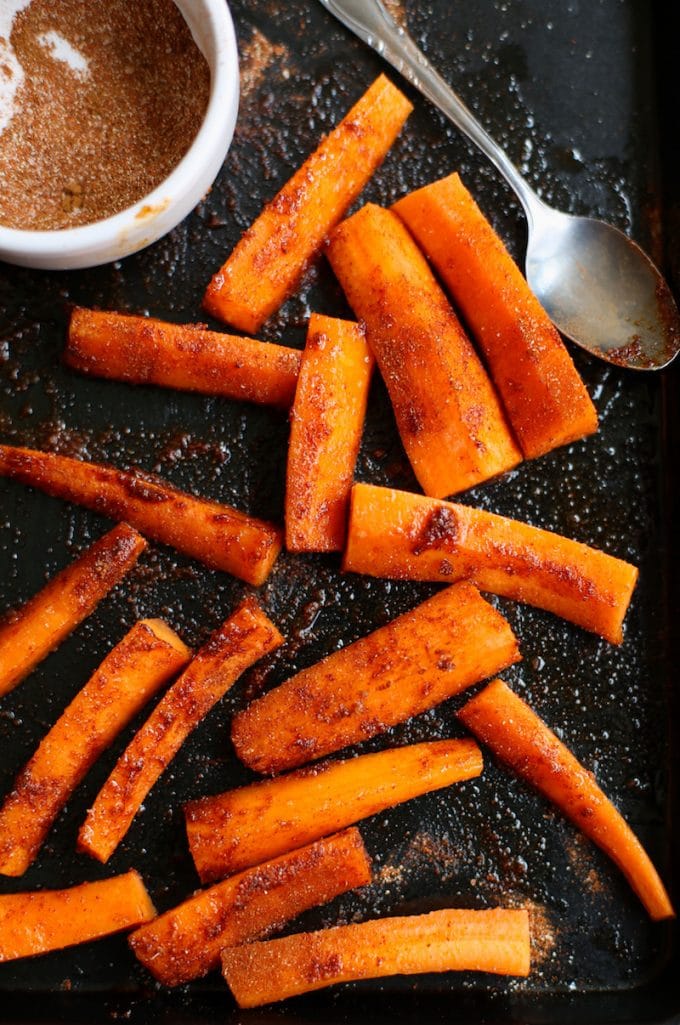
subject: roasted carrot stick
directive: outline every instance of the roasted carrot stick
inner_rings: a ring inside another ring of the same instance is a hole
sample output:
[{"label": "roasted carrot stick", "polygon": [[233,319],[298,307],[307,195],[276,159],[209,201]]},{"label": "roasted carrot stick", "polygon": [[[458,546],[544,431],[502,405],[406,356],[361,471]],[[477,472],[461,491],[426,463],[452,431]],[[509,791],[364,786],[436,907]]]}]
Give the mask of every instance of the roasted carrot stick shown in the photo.
[{"label": "roasted carrot stick", "polygon": [[136,624],[104,660],[99,668],[62,714],[19,775],[0,809],[0,875],[21,876],[32,862],[60,810],[102,752],[159,688],[186,665],[190,658],[190,652],[177,635],[161,620],[142,620]]},{"label": "roasted carrot stick", "polygon": [[222,955],[224,976],[241,1008],[254,1007],[347,981],[396,975],[468,970],[507,975],[527,976],[530,969],[530,936],[528,914],[524,909],[456,910],[437,911],[423,915],[375,920],[225,949]]},{"label": "roasted carrot stick", "polygon": [[223,794],[194,801],[185,806],[189,845],[199,876],[203,882],[214,880],[294,849],[383,810],[415,797],[479,775],[484,765],[477,744],[468,740],[443,740],[403,747],[320,766],[273,779],[255,783]]},{"label": "roasted carrot stick", "polygon": [[546,609],[619,645],[623,638],[622,625],[639,574],[636,568],[624,561],[560,535],[478,509],[385,488],[359,484],[352,489],[350,520],[343,569],[380,577],[450,582],[457,579],[470,579],[479,589]]},{"label": "roasted carrot stick", "polygon": [[418,248],[401,221],[391,212],[370,203],[336,228],[329,240],[328,258],[358,319],[366,323],[367,338],[389,391],[401,439],[418,481],[426,493],[440,498],[462,490],[514,467],[522,457],[511,435],[497,395],[467,336]]},{"label": "roasted carrot stick", "polygon": [[265,694],[233,719],[232,738],[238,755],[247,766],[261,773],[274,773],[297,766],[373,736],[425,710],[520,659],[516,640],[506,620],[482,598],[474,586],[464,582],[442,591],[380,629],[334,653]]},{"label": "roasted carrot stick", "polygon": [[63,357],[68,366],[85,374],[140,384],[151,384],[288,408],[293,400],[300,363],[300,352],[271,343],[209,331],[201,325],[176,325],[151,318],[76,308],[71,315],[67,346]]},{"label": "roasted carrot stick", "polygon": [[591,839],[607,853],[621,870],[653,919],[660,920],[674,916],[674,911],[662,882],[649,858],[629,826],[598,786],[593,777],[527,704],[501,680],[497,678],[457,713],[467,727],[490,747],[497,757],[549,799]]},{"label": "roasted carrot stick", "polygon": [[156,913],[138,872],[130,871],[105,880],[87,883],[64,890],[48,890],[0,895],[0,961],[7,961],[61,949],[135,927],[152,919]]},{"label": "roasted carrot stick", "polygon": [[204,305],[209,313],[241,330],[254,334],[294,290],[307,264],[315,255],[327,234],[354,201],[384,158],[412,109],[410,101],[381,74],[364,95],[266,207],[244,235],[227,261],[213,278],[205,294]]},{"label": "roasted carrot stick", "polygon": [[195,895],[132,934],[128,940],[136,956],[158,980],[167,985],[174,986],[200,977],[220,965],[220,951],[268,935],[308,908],[325,903],[348,890],[368,884],[371,880],[370,862],[357,829],[350,829],[248,870]]},{"label": "roasted carrot stick", "polygon": [[116,585],[135,563],[146,546],[145,540],[134,530],[125,524],[120,524],[94,543],[73,563],[54,577],[47,586],[19,610],[9,613],[5,621],[0,627],[0,696],[12,690],[92,612],[107,593]]},{"label": "roasted carrot stick", "polygon": [[126,520],[150,538],[175,548],[215,569],[223,570],[255,585],[263,583],[271,570],[282,546],[282,532],[275,526],[247,515],[226,505],[192,496],[165,483],[162,479],[139,470],[128,472],[51,453],[0,444],[0,475],[40,489],[53,496],[80,504],[113,519]]},{"label": "roasted carrot stick", "polygon": [[374,360],[366,344],[363,331],[357,324],[312,314],[291,417],[291,428],[288,455],[285,520],[287,548],[292,551],[330,551],[343,549],[346,533],[348,505],[355,464],[360,444]]},{"label": "roasted carrot stick", "polygon": [[404,197],[393,208],[431,259],[482,350],[516,436],[527,459],[597,431],[597,412],[562,340],[502,242],[456,173]]},{"label": "roasted carrot stick", "polygon": [[166,693],[123,753],[88,813],[78,837],[78,847],[102,862],[107,861],[127,832],[142,802],[192,731],[247,668],[282,643],[283,637],[252,598],[247,597],[201,649],[181,676]]}]

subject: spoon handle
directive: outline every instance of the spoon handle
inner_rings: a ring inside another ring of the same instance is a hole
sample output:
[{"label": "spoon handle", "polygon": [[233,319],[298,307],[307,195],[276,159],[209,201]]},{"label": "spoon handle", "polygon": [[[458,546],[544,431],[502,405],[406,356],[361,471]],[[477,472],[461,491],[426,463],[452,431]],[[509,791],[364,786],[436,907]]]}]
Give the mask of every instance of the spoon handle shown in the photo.
[{"label": "spoon handle", "polygon": [[533,220],[532,212],[541,202],[503,150],[486,131],[458,96],[434,69],[408,33],[397,25],[379,0],[319,0],[323,5],[348,28],[386,60],[416,88],[440,109],[491,161],[505,178],[520,200],[530,224]]}]

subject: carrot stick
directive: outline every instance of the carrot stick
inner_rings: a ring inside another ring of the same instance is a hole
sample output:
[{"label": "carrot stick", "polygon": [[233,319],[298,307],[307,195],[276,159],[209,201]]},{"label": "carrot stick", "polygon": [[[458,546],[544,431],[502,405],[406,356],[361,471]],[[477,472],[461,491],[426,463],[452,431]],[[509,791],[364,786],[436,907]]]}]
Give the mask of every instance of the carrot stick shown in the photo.
[{"label": "carrot stick", "polygon": [[10,613],[0,628],[0,696],[9,692],[20,682],[88,616],[105,596],[133,566],[146,546],[145,540],[134,530],[125,524],[119,524],[83,552],[76,561],[56,575],[43,589],[20,609]]},{"label": "carrot stick", "polygon": [[0,875],[21,876],[33,861],[52,824],[70,796],[100,755],[112,742],[115,737],[161,686],[187,664],[191,653],[177,635],[161,620],[142,620],[136,624],[104,660],[99,668],[62,714],[19,775],[0,809]]},{"label": "carrot stick", "polygon": [[288,455],[285,520],[287,548],[292,551],[327,551],[342,550],[345,541],[348,505],[355,464],[360,445],[369,387],[374,362],[359,325],[312,313],[291,418],[291,428]]},{"label": "carrot stick", "polygon": [[261,773],[274,773],[297,766],[373,736],[433,706],[520,659],[516,640],[506,620],[482,598],[475,587],[464,582],[442,591],[380,629],[334,653],[265,694],[233,719],[232,738],[238,757],[249,767]]},{"label": "carrot stick", "polygon": [[247,668],[282,643],[283,637],[252,598],[246,598],[198,653],[185,671],[166,693],[123,753],[98,795],[79,832],[78,848],[104,863],[108,860],[126,834],[142,802],[174,757],[188,736]]},{"label": "carrot stick", "polygon": [[418,796],[479,775],[484,765],[477,744],[468,740],[443,740],[403,747],[320,766],[236,789],[223,794],[190,802],[185,807],[189,845],[199,876],[203,882],[214,880],[294,849],[376,813]]},{"label": "carrot stick", "polygon": [[172,987],[203,976],[220,965],[220,954],[223,949],[268,935],[305,910],[328,901],[348,890],[368,884],[371,880],[370,862],[357,829],[350,829],[243,872],[196,895],[133,933],[128,940],[136,956],[160,982]]},{"label": "carrot stick", "polygon": [[48,890],[0,895],[0,961],[7,961],[48,952],[92,940],[137,926],[153,918],[155,911],[140,876],[133,870],[105,880],[87,883],[64,890]]},{"label": "carrot stick", "polygon": [[255,333],[295,289],[306,266],[318,251],[325,237],[357,197],[386,155],[412,109],[411,102],[381,74],[363,96],[267,206],[244,235],[227,261],[213,278],[205,294],[204,306],[209,313],[243,331]]},{"label": "carrot stick", "polygon": [[241,1008],[258,1006],[347,981],[431,972],[473,970],[505,975],[527,976],[530,970],[530,930],[527,910],[475,910],[457,909],[437,911],[424,915],[380,919],[225,949],[222,955],[224,976]]},{"label": "carrot stick", "polygon": [[502,680],[496,679],[457,713],[467,727],[489,746],[498,758],[550,800],[611,858],[621,870],[654,921],[675,916],[666,891],[651,861],[628,825],[599,787],[592,776],[548,727]]},{"label": "carrot stick", "polygon": [[623,638],[622,624],[639,575],[635,566],[586,545],[536,527],[478,509],[390,489],[358,484],[352,489],[348,537],[343,569],[380,577],[450,582],[467,578],[486,591],[546,609],[619,645]]},{"label": "carrot stick", "polygon": [[112,519],[126,520],[150,538],[175,548],[215,569],[223,570],[255,585],[262,584],[271,570],[281,548],[282,538],[280,529],[225,505],[192,496],[165,483],[162,479],[139,470],[128,472],[51,453],[0,444],[0,475],[40,489],[53,496],[80,504]]},{"label": "carrot stick", "polygon": [[440,498],[465,489],[516,466],[522,457],[509,431],[500,402],[470,342],[418,248],[401,221],[391,212],[370,204],[338,226],[329,240],[328,258],[358,319],[366,323],[367,338],[388,388],[402,442],[419,483],[426,493]]},{"label": "carrot stick", "polygon": [[202,325],[176,325],[151,318],[76,308],[71,315],[67,345],[63,358],[68,366],[85,374],[140,384],[150,384],[287,408],[292,404],[300,363],[300,353],[296,350],[247,338],[207,331]]},{"label": "carrot stick", "polygon": [[532,458],[597,431],[597,413],[563,341],[502,242],[456,173],[404,197],[393,207],[430,258],[480,346],[525,457]]}]

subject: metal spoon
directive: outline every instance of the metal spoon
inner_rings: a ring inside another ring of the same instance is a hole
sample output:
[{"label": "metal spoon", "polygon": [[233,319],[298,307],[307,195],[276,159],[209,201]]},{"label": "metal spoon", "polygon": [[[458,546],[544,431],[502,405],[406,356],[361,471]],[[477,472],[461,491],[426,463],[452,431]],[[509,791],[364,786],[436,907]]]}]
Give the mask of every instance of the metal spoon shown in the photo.
[{"label": "metal spoon", "polygon": [[640,370],[658,370],[669,364],[680,351],[680,315],[670,289],[657,269],[640,247],[615,227],[594,219],[569,215],[552,209],[537,196],[506,155],[434,69],[407,33],[395,23],[379,0],[319,0],[331,13],[389,62],[483,151],[515,191],[524,209],[529,227],[525,272],[530,286],[560,331],[588,352],[614,364]]}]

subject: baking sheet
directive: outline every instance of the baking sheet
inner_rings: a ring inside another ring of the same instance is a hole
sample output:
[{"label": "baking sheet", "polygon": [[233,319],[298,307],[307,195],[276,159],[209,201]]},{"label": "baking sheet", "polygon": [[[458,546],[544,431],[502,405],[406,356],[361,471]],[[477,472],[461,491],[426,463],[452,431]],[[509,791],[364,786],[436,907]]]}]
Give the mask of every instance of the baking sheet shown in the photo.
[{"label": "baking sheet", "polygon": [[[233,0],[241,50],[243,99],[234,145],[210,196],[172,234],[141,254],[105,268],[61,274],[0,267],[0,438],[159,473],[180,487],[236,505],[265,518],[282,520],[287,424],[284,414],[233,402],[81,378],[59,365],[69,303],[146,313],[177,322],[205,320],[199,305],[207,280],[260,209],[383,67],[313,1]],[[351,1021],[398,1015],[493,1017],[581,1015],[634,1020],[658,1005],[675,950],[669,925],[652,925],[615,868],[551,808],[488,758],[483,777],[369,819],[360,829],[375,860],[375,884],[298,919],[295,929],[448,906],[529,905],[534,910],[535,970],[525,982],[467,975],[370,982],[300,999],[275,1015]],[[676,401],[678,377],[629,373],[574,353],[598,409],[602,426],[596,438],[561,449],[463,495],[464,501],[564,533],[638,564],[642,572],[621,650],[541,611],[495,600],[520,638],[524,661],[503,674],[598,776],[668,879],[672,825],[669,808],[672,599],[668,478],[674,464],[668,416]],[[474,5],[414,0],[389,5],[546,199],[566,210],[604,217],[624,229],[662,260],[664,240],[652,7],[642,4],[478,0]],[[182,748],[107,868],[74,853],[76,829],[135,725],[100,760],[60,817],[37,861],[21,880],[1,880],[0,891],[63,886],[137,867],[162,911],[197,887],[183,832],[182,801],[246,782],[250,777],[229,748],[228,721],[252,696],[413,606],[435,588],[340,575],[337,557],[283,555],[261,595],[265,608],[289,639],[284,648],[245,676]],[[189,644],[200,645],[249,588],[155,545],[124,583],[0,708],[0,789],[4,793],[43,735],[109,649],[140,615],[164,615]],[[238,1017],[218,975],[164,995],[118,938],[0,968],[6,1013],[19,1017],[131,1014],[138,1019]],[[420,98],[406,129],[362,198],[388,204],[406,191],[457,169],[518,258],[523,252],[525,227],[517,204],[497,174]],[[109,525],[99,517],[2,480],[0,488],[0,608],[21,603]],[[416,490],[381,382],[374,382],[357,478]],[[309,311],[350,315],[329,267],[321,260],[261,336],[301,347]],[[360,747],[366,750],[461,732],[452,715],[462,696]]]}]

